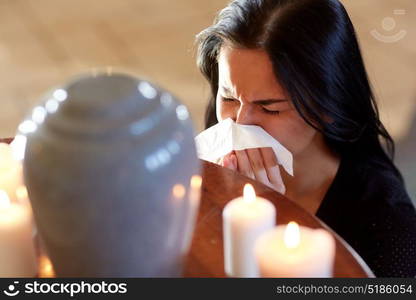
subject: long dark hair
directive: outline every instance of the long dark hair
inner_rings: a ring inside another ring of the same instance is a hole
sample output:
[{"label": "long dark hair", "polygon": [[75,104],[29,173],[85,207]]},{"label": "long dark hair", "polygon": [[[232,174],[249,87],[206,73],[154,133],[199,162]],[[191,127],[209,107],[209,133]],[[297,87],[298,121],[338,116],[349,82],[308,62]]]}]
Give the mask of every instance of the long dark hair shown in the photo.
[{"label": "long dark hair", "polygon": [[205,115],[205,124],[207,128],[218,122],[215,113],[215,100],[218,88],[218,68],[217,57],[224,42],[230,43],[233,47],[265,50],[271,60],[276,78],[285,89],[297,111],[308,124],[323,134],[328,145],[335,151],[342,155],[351,152],[370,155],[378,154],[384,157],[400,177],[402,177],[392,161],[394,154],[394,142],[380,120],[377,105],[370,85],[353,25],[343,5],[337,0],[237,0],[232,2],[219,13],[213,25],[201,32],[197,37],[198,52],[197,57],[197,65],[211,86],[211,97]]}]

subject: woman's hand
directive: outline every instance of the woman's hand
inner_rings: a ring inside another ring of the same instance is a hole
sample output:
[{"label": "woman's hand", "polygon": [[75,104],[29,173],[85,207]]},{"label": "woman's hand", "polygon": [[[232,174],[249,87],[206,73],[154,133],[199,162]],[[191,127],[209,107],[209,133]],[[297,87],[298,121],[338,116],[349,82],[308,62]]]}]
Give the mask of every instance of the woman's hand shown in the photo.
[{"label": "woman's hand", "polygon": [[238,151],[234,151],[226,155],[219,161],[222,166],[238,172],[246,176],[263,183],[283,194],[285,193],[285,187],[282,180],[278,163],[272,148],[255,148]]}]

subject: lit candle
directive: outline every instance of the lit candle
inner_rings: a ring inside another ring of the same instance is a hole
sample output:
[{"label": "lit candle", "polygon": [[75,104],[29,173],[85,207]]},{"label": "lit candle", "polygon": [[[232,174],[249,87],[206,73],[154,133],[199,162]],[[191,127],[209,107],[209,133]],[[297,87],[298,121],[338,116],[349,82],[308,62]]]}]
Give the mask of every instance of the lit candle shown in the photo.
[{"label": "lit candle", "polygon": [[9,197],[5,190],[0,190],[0,277],[33,277],[37,271],[36,255],[33,240],[33,229],[30,205],[10,201]]},{"label": "lit candle", "polygon": [[171,226],[176,229],[174,232],[172,228],[172,234],[170,234],[166,240],[166,244],[168,248],[175,248],[178,244],[177,239],[180,235],[183,228],[182,223],[183,225],[184,219],[184,207],[186,199],[185,200],[186,193],[186,189],[184,185],[180,184],[175,184],[172,188],[170,201],[171,201],[173,211],[172,214],[172,221]]},{"label": "lit candle", "polygon": [[[172,187],[171,197],[170,200],[175,208],[175,212],[173,216],[173,226],[181,230],[185,227],[185,231],[178,234],[172,234],[167,240],[167,246],[172,247],[176,245],[177,235],[181,235],[181,241],[180,245],[183,256],[188,252],[192,239],[195,224],[200,202],[200,198],[202,179],[198,174],[191,177],[188,193],[184,185],[177,184]],[[181,225],[185,224],[185,226]]]},{"label": "lit candle", "polygon": [[53,266],[50,260],[46,255],[42,255],[39,260],[39,271],[38,276],[41,278],[51,278],[55,277],[55,274]]},{"label": "lit candle", "polygon": [[255,249],[255,253],[259,268],[261,277],[287,278],[288,277],[332,277],[333,273],[333,265],[335,254],[335,241],[331,234],[325,230],[321,229],[313,229],[305,227],[299,227],[296,222],[291,222],[287,225],[281,225],[261,235],[256,242]]},{"label": "lit candle", "polygon": [[19,187],[23,185],[22,172],[22,166],[21,162],[15,159],[12,152],[12,147],[9,145],[4,143],[0,143],[0,189],[4,190],[10,198],[11,202],[16,200],[16,192]]},{"label": "lit candle", "polygon": [[228,277],[258,277],[258,270],[254,254],[254,248],[255,240],[264,232],[274,227],[276,220],[276,211],[274,205],[269,201],[260,197],[256,197],[254,189],[251,184],[246,184],[244,188],[243,196],[230,201],[225,207],[223,211],[223,224],[224,256],[225,272]]},{"label": "lit candle", "polygon": [[182,250],[183,248],[184,252],[188,251],[191,244],[197,216],[199,209],[201,192],[202,180],[201,176],[195,175],[191,177],[190,186],[189,199],[187,207],[187,224],[192,224],[192,226],[188,226],[184,236]]}]

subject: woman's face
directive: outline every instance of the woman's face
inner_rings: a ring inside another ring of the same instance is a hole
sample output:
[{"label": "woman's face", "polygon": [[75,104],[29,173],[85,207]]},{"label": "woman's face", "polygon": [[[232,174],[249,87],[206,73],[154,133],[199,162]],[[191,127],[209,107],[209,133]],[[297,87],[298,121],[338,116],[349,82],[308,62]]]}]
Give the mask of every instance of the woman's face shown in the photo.
[{"label": "woman's face", "polygon": [[283,89],[276,79],[272,68],[272,64],[265,50],[251,49],[238,49],[223,45],[218,58],[219,76],[219,86],[216,101],[216,113],[218,122],[231,117],[235,122],[240,124],[260,126],[295,155],[303,153],[311,144],[318,132],[304,121],[293,106]]}]

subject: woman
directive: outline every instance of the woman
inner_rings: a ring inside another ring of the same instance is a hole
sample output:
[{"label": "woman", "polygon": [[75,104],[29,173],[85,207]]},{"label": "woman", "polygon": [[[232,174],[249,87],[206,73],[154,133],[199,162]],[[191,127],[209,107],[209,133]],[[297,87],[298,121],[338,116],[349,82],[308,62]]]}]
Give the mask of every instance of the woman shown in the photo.
[{"label": "woman", "polygon": [[393,163],[394,142],[381,122],[362,58],[353,26],[343,5],[337,0],[236,0],[220,12],[214,24],[198,35],[198,66],[210,84],[212,95],[206,114],[206,128],[226,118],[231,118],[238,123],[260,126],[292,152],[294,159],[294,178],[279,170],[271,148],[236,151],[223,158],[223,165],[262,182],[279,190],[283,179],[286,196],[299,204],[322,220],[346,240],[364,259],[377,276],[390,277],[416,276],[416,213],[407,193],[400,173]]}]

